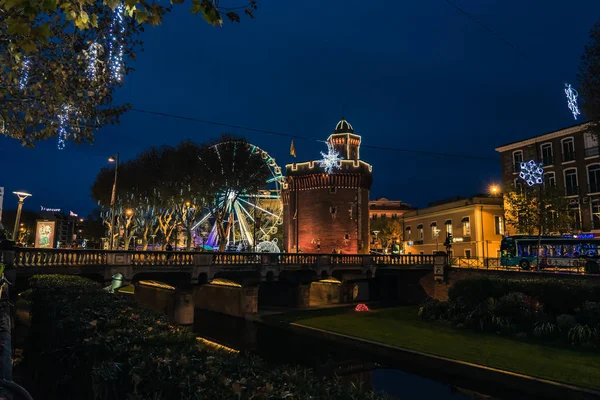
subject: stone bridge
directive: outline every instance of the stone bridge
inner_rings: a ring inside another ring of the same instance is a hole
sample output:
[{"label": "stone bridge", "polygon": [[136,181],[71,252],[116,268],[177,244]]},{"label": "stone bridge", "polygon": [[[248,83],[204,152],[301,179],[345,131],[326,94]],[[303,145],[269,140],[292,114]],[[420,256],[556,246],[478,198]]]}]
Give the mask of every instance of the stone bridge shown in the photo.
[{"label": "stone bridge", "polygon": [[113,274],[122,273],[126,284],[137,280],[136,275],[162,275],[166,278],[173,274],[188,275],[190,284],[207,283],[218,277],[228,277],[235,281],[241,276],[253,277],[260,281],[278,281],[281,275],[296,273],[307,273],[315,280],[333,277],[342,280],[374,277],[378,270],[433,270],[434,255],[350,255],[289,253],[223,253],[201,252],[126,251],[54,249],[18,248],[2,253],[0,260],[19,277],[27,277],[37,274],[70,274],[83,275],[97,278],[102,277],[105,283],[109,283]]}]

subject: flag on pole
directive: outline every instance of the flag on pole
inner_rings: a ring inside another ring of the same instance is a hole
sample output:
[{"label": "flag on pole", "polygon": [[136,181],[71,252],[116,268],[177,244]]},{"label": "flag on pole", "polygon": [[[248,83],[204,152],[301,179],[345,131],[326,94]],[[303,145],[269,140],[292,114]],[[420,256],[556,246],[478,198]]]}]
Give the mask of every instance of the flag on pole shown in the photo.
[{"label": "flag on pole", "polygon": [[294,143],[292,139],[290,149],[290,155],[294,157],[296,157],[296,153]]}]

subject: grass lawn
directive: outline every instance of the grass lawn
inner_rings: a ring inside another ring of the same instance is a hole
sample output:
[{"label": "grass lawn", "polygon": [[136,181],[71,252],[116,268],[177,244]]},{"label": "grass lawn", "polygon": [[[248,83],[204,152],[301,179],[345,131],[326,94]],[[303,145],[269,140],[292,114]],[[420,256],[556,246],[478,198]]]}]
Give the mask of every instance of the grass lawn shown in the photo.
[{"label": "grass lawn", "polygon": [[417,308],[412,306],[382,309],[361,313],[344,310],[326,310],[291,314],[285,317],[286,321],[361,338],[390,345],[474,363],[582,387],[600,390],[600,353],[583,350],[562,348],[514,340],[509,338],[457,329],[440,322],[428,322],[417,319]]}]

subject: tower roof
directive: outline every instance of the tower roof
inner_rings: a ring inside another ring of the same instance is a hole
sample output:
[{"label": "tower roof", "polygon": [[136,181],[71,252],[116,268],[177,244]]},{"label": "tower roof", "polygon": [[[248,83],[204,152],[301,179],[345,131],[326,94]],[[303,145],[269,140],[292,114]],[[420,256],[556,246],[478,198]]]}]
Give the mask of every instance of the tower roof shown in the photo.
[{"label": "tower roof", "polygon": [[353,127],[352,127],[350,123],[348,123],[342,116],[342,118],[337,124],[335,128],[334,133],[354,133]]}]

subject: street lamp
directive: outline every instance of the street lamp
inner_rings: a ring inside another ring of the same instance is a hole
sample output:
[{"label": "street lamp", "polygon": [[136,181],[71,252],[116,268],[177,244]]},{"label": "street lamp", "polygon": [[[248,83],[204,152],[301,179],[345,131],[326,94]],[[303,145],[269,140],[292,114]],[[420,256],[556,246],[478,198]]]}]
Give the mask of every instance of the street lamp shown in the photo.
[{"label": "street lamp", "polygon": [[489,188],[489,194],[493,196],[500,194],[500,188],[498,185],[494,184],[491,184]]},{"label": "street lamp", "polygon": [[25,199],[33,195],[30,194],[25,192],[13,192],[18,198],[19,199],[16,217],[13,232],[13,240],[17,241],[16,240],[18,232],[23,204]]},{"label": "street lamp", "polygon": [[112,189],[111,202],[110,201],[111,209],[111,219],[110,240],[110,249],[113,250],[114,248],[114,241],[115,219],[115,213],[116,191],[117,180],[119,157],[118,151],[115,156],[108,159],[109,162],[115,162],[115,168],[114,181]]}]

